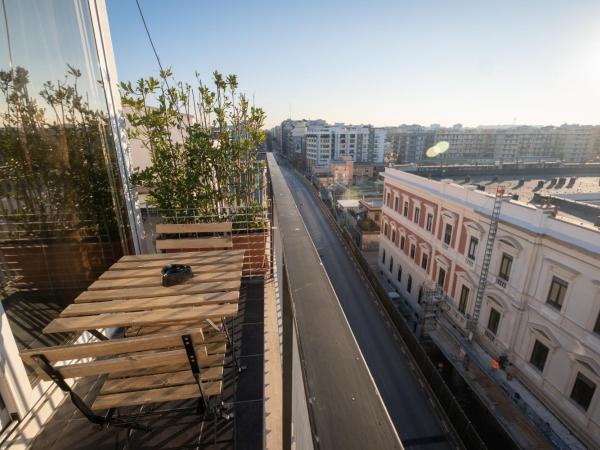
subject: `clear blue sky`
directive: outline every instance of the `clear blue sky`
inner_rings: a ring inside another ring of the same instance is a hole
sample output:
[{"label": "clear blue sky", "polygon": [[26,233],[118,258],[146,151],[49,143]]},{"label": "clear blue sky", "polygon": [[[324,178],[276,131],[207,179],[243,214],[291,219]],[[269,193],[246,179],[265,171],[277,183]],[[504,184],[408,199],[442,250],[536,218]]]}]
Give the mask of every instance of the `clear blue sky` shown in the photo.
[{"label": "clear blue sky", "polygon": [[[380,126],[404,123],[462,123],[466,125],[523,123],[527,124],[600,123],[600,1],[596,0],[412,1],[276,1],[140,0],[164,66],[172,66],[178,79],[192,80],[196,69],[207,79],[214,69],[238,75],[243,90],[265,109],[269,128],[291,114],[295,118],[322,118],[331,122],[370,123]],[[107,0],[113,42],[120,80],[131,80],[157,73],[157,66],[143,28],[134,0]]]}]

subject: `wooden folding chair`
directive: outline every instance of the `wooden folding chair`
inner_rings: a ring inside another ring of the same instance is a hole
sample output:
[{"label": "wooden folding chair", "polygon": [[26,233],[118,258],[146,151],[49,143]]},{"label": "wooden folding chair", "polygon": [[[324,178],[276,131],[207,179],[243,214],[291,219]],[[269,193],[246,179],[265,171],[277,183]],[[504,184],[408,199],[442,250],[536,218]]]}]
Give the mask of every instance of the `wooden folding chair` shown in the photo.
[{"label": "wooden folding chair", "polygon": [[187,251],[217,249],[229,249],[233,247],[232,232],[232,222],[226,222],[224,223],[207,223],[185,224],[156,224],[156,231],[157,237],[156,244],[157,251]]},{"label": "wooden folding chair", "polygon": [[[228,419],[230,415],[225,409],[222,402],[217,403],[209,401],[222,393],[223,368],[226,345],[225,340],[213,339],[206,343],[202,329],[198,328],[185,329],[83,344],[67,345],[26,350],[21,352],[22,360],[34,369],[43,380],[51,380],[62,390],[69,395],[74,405],[89,421],[102,427],[115,426],[149,431],[149,426],[136,423],[141,415],[114,417],[117,408],[188,399],[199,398],[196,410],[204,419],[208,413]],[[100,375],[109,375],[90,408],[74,391],[65,380],[73,378]],[[97,410],[107,410],[105,415],[96,414]]]}]

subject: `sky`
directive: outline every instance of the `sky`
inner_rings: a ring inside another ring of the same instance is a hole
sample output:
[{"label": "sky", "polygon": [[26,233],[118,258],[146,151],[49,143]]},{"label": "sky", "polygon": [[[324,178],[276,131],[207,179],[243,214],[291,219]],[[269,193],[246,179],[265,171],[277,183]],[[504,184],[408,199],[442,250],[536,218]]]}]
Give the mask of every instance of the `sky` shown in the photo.
[{"label": "sky", "polygon": [[[414,1],[277,1],[139,0],[163,65],[172,67],[178,80],[193,81],[196,70],[208,82],[214,70],[238,75],[240,88],[267,113],[266,126],[271,127],[290,117],[382,126],[391,126],[407,123],[452,125],[458,123],[468,126],[503,124],[559,125],[563,123],[600,124],[600,0]],[[126,81],[157,74],[158,68],[134,0],[106,0],[119,78]]]}]

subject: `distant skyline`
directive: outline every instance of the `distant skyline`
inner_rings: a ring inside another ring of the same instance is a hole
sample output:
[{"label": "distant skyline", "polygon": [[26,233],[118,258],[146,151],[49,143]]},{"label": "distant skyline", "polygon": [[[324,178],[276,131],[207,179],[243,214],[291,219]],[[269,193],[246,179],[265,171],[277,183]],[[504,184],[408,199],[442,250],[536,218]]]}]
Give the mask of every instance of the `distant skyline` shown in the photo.
[{"label": "distant skyline", "polygon": [[[270,1],[244,1],[217,2],[140,0],[144,12],[163,65],[172,67],[178,79],[192,81],[196,69],[207,82],[213,70],[237,74],[243,91],[266,111],[269,128],[290,117],[382,126],[393,126],[408,123],[474,126],[504,124],[559,125],[563,123],[600,124],[600,2],[589,0],[567,2],[555,0],[518,2],[511,0],[493,2],[461,1],[419,1],[323,2],[307,1],[302,4]],[[126,81],[157,74],[158,69],[134,0],[106,0],[120,81]]]}]

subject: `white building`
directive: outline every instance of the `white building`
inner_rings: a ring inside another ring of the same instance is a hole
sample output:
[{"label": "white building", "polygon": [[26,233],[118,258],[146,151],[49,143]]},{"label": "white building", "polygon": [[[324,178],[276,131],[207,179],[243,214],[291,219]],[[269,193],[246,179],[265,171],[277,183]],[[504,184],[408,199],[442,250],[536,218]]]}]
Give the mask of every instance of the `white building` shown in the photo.
[{"label": "white building", "polygon": [[447,141],[450,145],[448,151],[434,160],[455,163],[473,162],[488,163],[499,161],[507,163],[529,161],[533,162],[562,160],[568,162],[583,162],[592,158],[595,153],[595,145],[599,127],[577,125],[547,126],[543,127],[525,126],[486,127],[466,128],[455,125],[451,128],[408,126],[402,126],[390,131],[390,150],[400,156],[402,162],[419,162],[429,160],[425,155],[426,150],[436,142]]},{"label": "white building", "polygon": [[385,129],[368,126],[347,126],[338,124],[334,126],[320,126],[296,127],[294,136],[299,137],[304,131],[305,135],[306,159],[309,166],[322,165],[326,164],[331,160],[341,160],[348,156],[355,162],[382,163],[384,158],[385,140],[386,133]]},{"label": "white building", "polygon": [[[477,326],[477,340],[493,357],[505,353],[516,367],[518,379],[581,440],[592,449],[600,446],[600,230],[590,222],[557,212],[552,208],[540,208],[507,199],[503,204],[483,303]],[[464,331],[473,309],[494,199],[492,195],[446,181],[438,182],[387,167],[383,175],[385,179],[379,261],[380,269],[408,300],[418,316],[421,311],[420,289],[425,281],[432,280],[442,286],[450,302],[446,316]]]},{"label": "white building", "polygon": [[322,165],[328,164],[328,162],[332,159],[333,137],[329,127],[308,127],[306,130],[305,139],[306,159],[309,166]]}]

